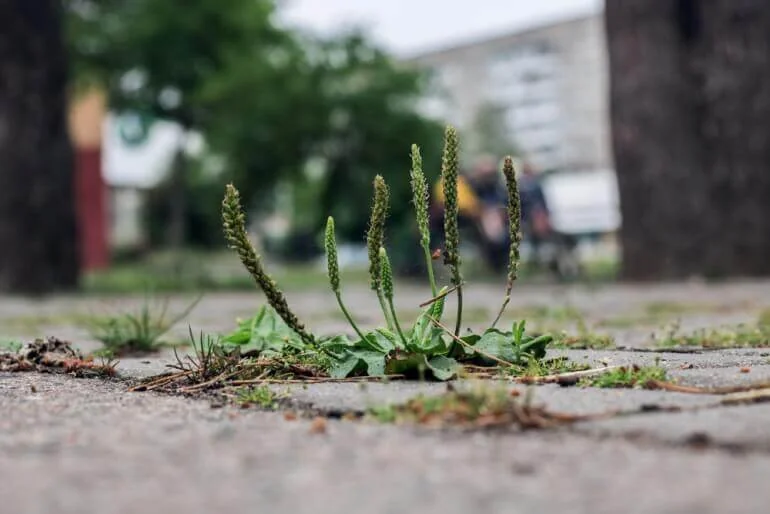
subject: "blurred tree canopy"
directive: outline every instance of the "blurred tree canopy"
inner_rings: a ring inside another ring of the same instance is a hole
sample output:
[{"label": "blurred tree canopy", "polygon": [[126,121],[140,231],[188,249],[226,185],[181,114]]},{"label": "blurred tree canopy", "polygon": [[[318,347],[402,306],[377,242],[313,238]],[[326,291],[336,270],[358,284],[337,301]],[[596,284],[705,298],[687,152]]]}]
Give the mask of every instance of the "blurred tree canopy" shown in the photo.
[{"label": "blurred tree canopy", "polygon": [[[401,68],[357,31],[330,38],[311,37],[279,26],[275,21],[276,7],[274,0],[186,0],[64,0],[68,8],[68,36],[78,84],[99,84],[108,90],[111,109],[166,119],[203,134],[210,152],[222,158],[224,172],[206,179],[220,194],[225,181],[233,181],[254,210],[274,208],[276,186],[290,184],[298,207],[311,203],[319,208],[310,219],[300,219],[307,230],[318,230],[328,214],[336,215],[341,236],[360,239],[366,226],[372,178],[380,172],[391,185],[394,202],[392,223],[401,223],[409,207],[409,150],[412,142],[423,145],[428,172],[438,172],[441,131],[437,123],[419,116],[415,108],[423,86],[422,75],[415,71]],[[201,192],[201,174],[187,170],[182,172],[196,177],[192,184],[181,182],[189,191],[188,207],[199,201],[210,201],[211,194]],[[305,172],[310,161],[316,162],[316,176]],[[187,209],[199,213],[217,209]]]},{"label": "blurred tree canopy", "polygon": [[474,119],[472,130],[474,137],[474,151],[479,154],[491,154],[501,159],[506,155],[517,153],[513,139],[508,128],[504,106],[496,102],[488,101],[481,105]]}]

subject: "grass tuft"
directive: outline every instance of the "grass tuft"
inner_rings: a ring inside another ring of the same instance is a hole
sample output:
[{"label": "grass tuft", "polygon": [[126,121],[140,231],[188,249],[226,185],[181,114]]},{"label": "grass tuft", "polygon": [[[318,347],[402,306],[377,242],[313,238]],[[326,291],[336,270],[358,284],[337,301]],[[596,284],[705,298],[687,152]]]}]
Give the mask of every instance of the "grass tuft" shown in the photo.
[{"label": "grass tuft", "polygon": [[202,297],[198,297],[182,311],[167,319],[168,305],[168,299],[159,306],[153,305],[149,299],[145,300],[138,312],[125,312],[108,316],[94,317],[85,319],[83,323],[91,337],[103,344],[104,348],[96,353],[108,357],[117,357],[133,355],[140,355],[155,352],[170,344],[162,339],[174,325],[189,315]]},{"label": "grass tuft", "polygon": [[665,369],[657,365],[651,366],[641,366],[633,365],[618,368],[596,376],[585,378],[580,381],[580,385],[586,387],[611,388],[648,388],[651,381],[663,382],[667,381],[667,374]]}]

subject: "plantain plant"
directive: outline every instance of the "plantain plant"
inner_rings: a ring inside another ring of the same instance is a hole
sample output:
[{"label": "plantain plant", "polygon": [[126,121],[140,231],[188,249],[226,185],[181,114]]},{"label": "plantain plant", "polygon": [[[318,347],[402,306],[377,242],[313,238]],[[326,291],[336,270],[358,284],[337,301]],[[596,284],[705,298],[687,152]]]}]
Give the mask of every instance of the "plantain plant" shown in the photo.
[{"label": "plantain plant", "polygon": [[[369,286],[377,297],[384,319],[384,326],[366,331],[359,326],[343,301],[333,217],[327,219],[324,241],[329,283],[340,309],[355,335],[352,340],[347,336],[317,337],[307,330],[290,309],[284,295],[265,271],[259,257],[246,236],[245,221],[236,188],[228,185],[223,203],[223,224],[226,238],[265,295],[270,308],[264,307],[255,319],[240,324],[239,330],[223,340],[230,345],[242,345],[253,352],[269,351],[273,354],[302,351],[324,355],[329,363],[329,373],[332,377],[397,375],[413,378],[451,379],[456,376],[464,363],[485,366],[518,366],[545,356],[546,346],[553,338],[548,334],[535,337],[526,333],[525,321],[514,322],[509,332],[496,329],[510,300],[519,264],[521,206],[512,158],[506,156],[503,166],[508,196],[507,206],[510,243],[508,269],[504,298],[499,313],[488,329],[479,334],[467,333],[461,337],[463,300],[462,294],[463,280],[460,267],[457,188],[459,169],[459,137],[454,127],[447,126],[441,165],[441,175],[445,204],[444,229],[445,235],[444,264],[450,268],[451,286],[439,287],[434,276],[428,217],[428,188],[419,147],[412,145],[410,178],[417,226],[428,271],[431,299],[411,326],[405,329],[396,312],[393,274],[385,244],[386,221],[389,208],[389,189],[383,177],[378,175],[374,178],[372,207],[366,238],[369,267]],[[445,327],[441,321],[447,296],[453,292],[457,294],[457,313],[454,330]]]}]

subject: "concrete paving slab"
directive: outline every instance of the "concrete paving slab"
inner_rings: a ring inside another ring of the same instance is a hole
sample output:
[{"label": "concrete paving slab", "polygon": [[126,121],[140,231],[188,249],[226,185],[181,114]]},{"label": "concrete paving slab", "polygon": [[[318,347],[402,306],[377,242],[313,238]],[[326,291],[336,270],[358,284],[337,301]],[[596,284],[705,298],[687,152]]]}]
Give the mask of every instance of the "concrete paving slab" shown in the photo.
[{"label": "concrete paving slab", "polygon": [[727,349],[715,351],[709,350],[696,353],[677,353],[664,351],[656,352],[643,352],[616,350],[549,350],[547,356],[553,358],[564,356],[577,363],[585,363],[592,366],[600,366],[604,364],[625,366],[630,365],[653,365],[657,363],[666,369],[675,370],[685,366],[691,366],[695,368],[711,368],[757,366],[770,364],[770,349]]},{"label": "concrete paving slab", "polygon": [[280,414],[229,409],[211,409],[207,403],[145,393],[121,394],[116,384],[48,375],[0,375],[0,492],[4,512],[83,514],[254,512],[332,513],[343,512],[399,513],[412,512],[530,514],[534,512],[559,512],[569,514],[648,514],[754,514],[765,511],[769,498],[765,479],[770,473],[770,459],[764,454],[737,455],[719,450],[694,451],[616,439],[602,440],[561,431],[524,433],[463,433],[408,429],[367,424],[329,421],[323,434],[311,434],[309,421],[286,422]]},{"label": "concrete paving slab", "polygon": [[700,387],[715,387],[746,386],[754,384],[770,384],[770,364],[743,367],[692,369],[682,370],[675,370],[670,372],[670,377],[679,384]]},{"label": "concrete paving slab", "polygon": [[[500,387],[519,391],[523,397],[529,388],[534,403],[546,406],[549,410],[572,414],[593,414],[616,410],[635,410],[647,406],[676,406],[683,407],[707,405],[715,402],[717,397],[709,395],[697,395],[635,389],[606,389],[571,387],[561,387],[557,385],[522,386],[490,381],[462,381],[451,384],[459,390],[477,387]],[[372,407],[402,403],[419,394],[430,395],[442,394],[447,388],[446,384],[403,382],[394,381],[388,384],[373,383],[365,384],[333,383],[303,385],[280,385],[270,386],[277,392],[286,393],[298,404],[336,413],[351,411],[364,411]]]},{"label": "concrete paving slab", "polygon": [[651,413],[641,416],[589,422],[578,425],[575,430],[599,436],[617,435],[626,436],[634,436],[649,440],[663,441],[676,444],[697,443],[706,442],[748,451],[770,452],[770,405],[764,404],[733,406],[678,413]]}]

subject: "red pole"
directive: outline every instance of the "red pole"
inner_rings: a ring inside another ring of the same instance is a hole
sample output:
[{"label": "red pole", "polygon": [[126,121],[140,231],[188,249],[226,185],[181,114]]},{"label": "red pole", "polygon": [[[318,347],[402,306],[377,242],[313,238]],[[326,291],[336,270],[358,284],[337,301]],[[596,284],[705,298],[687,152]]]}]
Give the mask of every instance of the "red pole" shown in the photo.
[{"label": "red pole", "polygon": [[76,184],[77,214],[80,237],[81,270],[86,271],[92,271],[106,268],[109,264],[109,254],[107,242],[107,234],[105,204],[106,192],[102,175],[101,154],[101,148],[76,148]]},{"label": "red pole", "polygon": [[75,150],[75,188],[77,217],[80,241],[80,254],[81,270],[86,272],[106,268],[109,264],[108,231],[106,201],[107,193],[102,174],[102,130],[105,114],[105,96],[99,91],[93,90],[74,99],[70,112],[70,132]]}]

